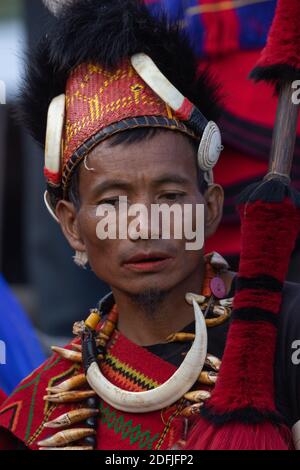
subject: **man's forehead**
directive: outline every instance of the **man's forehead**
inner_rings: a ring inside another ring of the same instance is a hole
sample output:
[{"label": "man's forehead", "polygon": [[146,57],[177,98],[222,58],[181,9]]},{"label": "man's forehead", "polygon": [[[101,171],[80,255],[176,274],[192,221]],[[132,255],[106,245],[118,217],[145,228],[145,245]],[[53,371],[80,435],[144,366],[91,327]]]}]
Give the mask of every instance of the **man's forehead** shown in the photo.
[{"label": "man's forehead", "polygon": [[145,168],[151,167],[151,173],[155,170],[159,173],[167,171],[164,169],[176,165],[176,167],[190,165],[195,157],[195,151],[189,140],[184,136],[176,132],[162,132],[156,134],[150,138],[147,138],[140,141],[130,143],[126,142],[116,145],[112,145],[109,138],[93,149],[88,156],[89,166],[104,171],[117,171],[118,167],[122,171],[137,172],[141,171]]}]

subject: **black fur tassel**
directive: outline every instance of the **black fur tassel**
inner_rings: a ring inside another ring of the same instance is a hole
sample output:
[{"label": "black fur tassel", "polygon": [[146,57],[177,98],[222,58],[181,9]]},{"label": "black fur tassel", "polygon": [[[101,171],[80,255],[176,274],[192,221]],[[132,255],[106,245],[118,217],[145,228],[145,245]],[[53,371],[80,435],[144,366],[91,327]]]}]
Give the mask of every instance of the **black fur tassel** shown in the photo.
[{"label": "black fur tassel", "polygon": [[274,84],[283,83],[289,81],[300,80],[300,70],[287,64],[275,64],[268,67],[264,67],[258,66],[253,69],[250,74],[249,78],[255,81],[265,81],[270,82]]},{"label": "black fur tassel", "polygon": [[139,52],[147,53],[174,85],[198,107],[208,120],[216,120],[219,112],[218,99],[218,88],[211,80],[206,71],[196,77],[197,63],[188,40],[177,26],[170,26],[166,18],[154,19],[141,0],[78,0],[72,5],[63,9],[61,15],[55,19],[53,25],[34,53],[28,59],[27,71],[19,102],[19,115],[21,120],[27,127],[35,139],[43,145],[45,136],[47,112],[50,101],[59,94],[64,92],[66,83],[71,70],[79,64],[86,61],[98,63],[108,68],[114,68],[125,58]]},{"label": "black fur tassel", "polygon": [[267,181],[263,181],[258,183],[254,183],[250,185],[244,190],[240,194],[237,199],[237,205],[248,203],[247,202],[263,201],[269,203],[279,203],[283,201],[287,196],[294,202],[295,206],[300,208],[300,194],[297,190],[286,183],[277,178],[272,179]]},{"label": "black fur tassel", "polygon": [[260,411],[254,408],[249,407],[234,411],[221,414],[215,412],[213,409],[206,405],[201,409],[201,416],[217,426],[221,426],[227,423],[234,421],[241,422],[247,424],[259,424],[268,421],[272,422],[274,425],[278,426],[286,423],[283,417],[276,413],[268,411]]}]

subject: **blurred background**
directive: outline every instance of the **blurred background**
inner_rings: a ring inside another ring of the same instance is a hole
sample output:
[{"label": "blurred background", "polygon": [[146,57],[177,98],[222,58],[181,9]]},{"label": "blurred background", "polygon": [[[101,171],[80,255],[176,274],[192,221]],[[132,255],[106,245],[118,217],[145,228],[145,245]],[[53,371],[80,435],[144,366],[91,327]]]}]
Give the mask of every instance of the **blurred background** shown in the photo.
[{"label": "blurred background", "polygon": [[[0,274],[0,338],[7,346],[7,357],[14,357],[15,364],[0,365],[0,387],[9,392],[15,384],[40,363],[48,352],[49,344],[65,344],[70,337],[74,321],[84,318],[87,312],[109,289],[88,270],[81,270],[73,264],[72,253],[55,222],[51,219],[44,207],[43,152],[17,123],[15,107],[18,92],[25,69],[26,52],[34,48],[40,36],[46,33],[51,17],[40,0],[1,0],[0,5]],[[200,68],[209,66],[213,77],[220,83],[223,109],[220,123],[225,148],[215,173],[216,181],[224,186],[226,199],[222,224],[218,232],[207,244],[206,251],[218,251],[227,258],[233,270],[237,270],[240,247],[239,220],[235,206],[235,199],[241,189],[250,183],[259,180],[266,172],[276,108],[276,99],[271,88],[264,84],[255,85],[246,78],[254,66],[265,43],[276,5],[275,0],[144,0],[155,16],[163,9],[171,20],[180,19],[181,26],[189,35],[198,58]],[[300,242],[299,239],[290,264],[289,280],[300,282]],[[300,124],[292,177],[295,186],[300,190]],[[18,345],[18,354],[13,356],[12,346]]]}]

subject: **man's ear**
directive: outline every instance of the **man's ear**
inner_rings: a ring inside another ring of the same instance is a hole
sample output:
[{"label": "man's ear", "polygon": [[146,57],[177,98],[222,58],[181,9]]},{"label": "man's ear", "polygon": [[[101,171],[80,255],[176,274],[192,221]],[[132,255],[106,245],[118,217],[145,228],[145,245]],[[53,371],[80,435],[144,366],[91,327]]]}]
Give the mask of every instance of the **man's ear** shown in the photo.
[{"label": "man's ear", "polygon": [[78,212],[75,207],[73,203],[64,200],[60,200],[57,205],[56,210],[56,214],[58,218],[63,232],[71,247],[76,251],[85,252],[85,246],[80,236],[78,222]]},{"label": "man's ear", "polygon": [[220,223],[223,214],[224,194],[223,188],[219,184],[210,185],[204,195],[204,198],[206,202],[205,230],[205,237],[206,239],[213,235],[216,231]]}]

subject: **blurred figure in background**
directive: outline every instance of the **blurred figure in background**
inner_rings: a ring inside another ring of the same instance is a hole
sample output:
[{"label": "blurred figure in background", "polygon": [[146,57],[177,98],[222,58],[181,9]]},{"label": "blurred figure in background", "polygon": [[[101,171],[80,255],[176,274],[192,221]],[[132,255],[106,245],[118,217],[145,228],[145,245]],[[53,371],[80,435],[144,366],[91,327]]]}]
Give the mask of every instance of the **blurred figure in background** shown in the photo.
[{"label": "blurred figure in background", "polygon": [[7,5],[1,4],[0,11],[0,41],[1,45],[0,54],[0,402],[4,400],[5,394],[9,394],[20,381],[29,374],[45,360],[45,355],[32,324],[1,274],[4,270],[7,278],[16,285],[24,281],[24,268],[21,262],[21,243],[22,231],[21,227],[22,197],[21,191],[22,183],[22,170],[20,146],[21,146],[20,133],[12,123],[11,111],[11,104],[14,100],[20,71],[18,59],[13,51],[21,45],[24,34],[22,23],[18,18],[21,14],[18,2],[12,1]]},{"label": "blurred figure in background", "polygon": [[0,388],[5,393],[9,394],[19,382],[41,364],[45,359],[45,355],[42,350],[41,345],[29,320],[2,277],[0,276],[0,351]]},{"label": "blurred figure in background", "polygon": [[43,204],[44,180],[42,176],[43,153],[26,133],[18,127],[12,116],[12,109],[16,101],[16,89],[24,68],[24,50],[30,50],[45,30],[45,25],[52,19],[40,0],[14,0],[0,7],[0,33],[3,40],[1,49],[0,68],[3,80],[11,85],[7,105],[1,108],[1,169],[5,167],[4,182],[1,186],[2,214],[0,244],[0,257],[1,269],[9,283],[13,285],[22,303],[30,314],[46,351],[49,344],[53,342],[52,336],[56,337],[55,341],[61,344],[69,340],[71,325],[87,311],[91,304],[95,304],[107,291],[107,287],[91,273],[84,273],[73,264],[72,253],[55,223],[49,219]]}]

